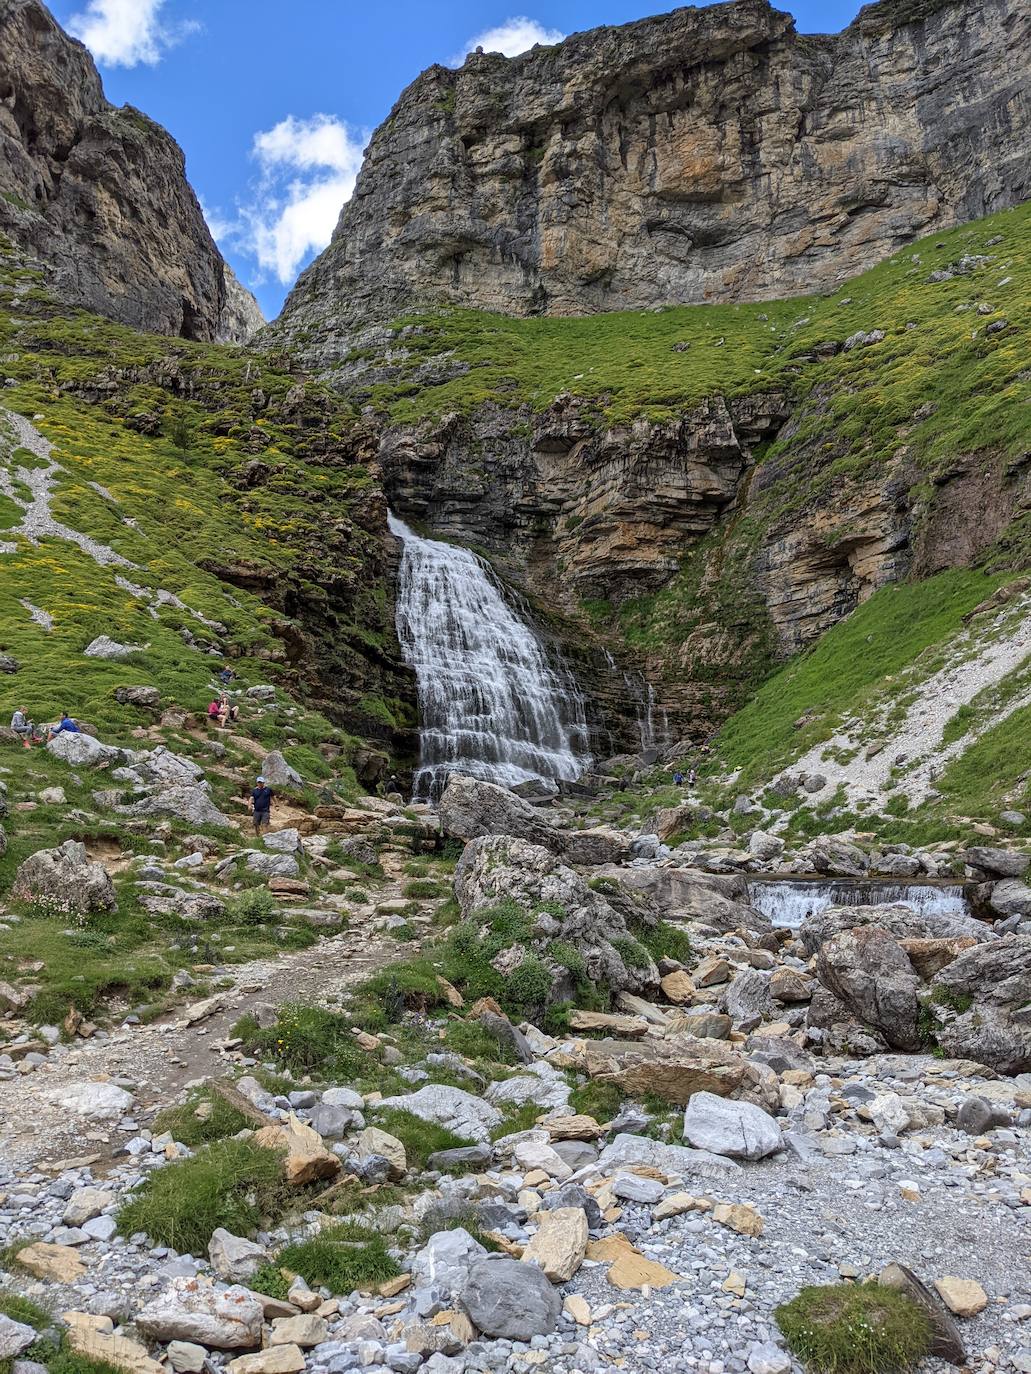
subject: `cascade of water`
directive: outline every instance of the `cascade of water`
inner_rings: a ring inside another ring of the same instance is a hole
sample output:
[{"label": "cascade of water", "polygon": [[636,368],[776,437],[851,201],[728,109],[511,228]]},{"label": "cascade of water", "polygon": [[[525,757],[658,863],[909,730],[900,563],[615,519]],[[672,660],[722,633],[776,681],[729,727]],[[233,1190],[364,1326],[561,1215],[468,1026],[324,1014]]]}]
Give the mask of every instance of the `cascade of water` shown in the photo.
[{"label": "cascade of water", "polygon": [[414,797],[437,799],[451,771],[510,786],[536,779],[575,781],[589,764],[585,700],[567,670],[551,665],[538,639],[507,603],[488,566],[468,549],[422,538],[391,514],[388,528],[403,544],[396,612],[397,633],[406,661],[416,673],[420,715],[420,766],[415,779]]},{"label": "cascade of water", "polygon": [[924,917],[966,915],[970,911],[961,885],[904,884],[872,880],[854,883],[827,881],[772,881],[748,880],[749,903],[776,926],[794,928],[807,918],[818,914],[831,906],[901,905]]}]

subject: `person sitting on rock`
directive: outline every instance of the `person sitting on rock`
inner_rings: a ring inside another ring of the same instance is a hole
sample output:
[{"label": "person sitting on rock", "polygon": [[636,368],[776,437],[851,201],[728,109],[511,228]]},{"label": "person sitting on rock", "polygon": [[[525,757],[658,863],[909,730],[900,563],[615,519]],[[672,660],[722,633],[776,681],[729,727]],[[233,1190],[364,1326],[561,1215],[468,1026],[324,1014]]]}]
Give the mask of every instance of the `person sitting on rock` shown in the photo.
[{"label": "person sitting on rock", "polygon": [[26,708],[22,707],[15,710],[11,720],[11,729],[21,740],[24,748],[30,748],[35,734],[35,727],[29,719]]},{"label": "person sitting on rock", "polygon": [[270,825],[270,815],[273,798],[273,793],[263,776],[257,776],[256,785],[251,793],[251,802],[253,813],[253,822],[255,834],[260,834],[262,827],[267,829]]},{"label": "person sitting on rock", "polygon": [[63,733],[77,734],[81,732],[78,723],[63,710],[61,716],[60,722],[55,726],[51,727],[50,732],[50,738],[54,738]]},{"label": "person sitting on rock", "polygon": [[213,698],[209,704],[207,711],[208,723],[213,726],[222,724],[221,705],[219,698]]},{"label": "person sitting on rock", "polygon": [[235,678],[235,675],[228,665],[223,667],[223,668],[218,675],[218,680],[225,686]]},{"label": "person sitting on rock", "polygon": [[220,696],[219,705],[219,715],[220,723],[224,726],[237,720],[239,716],[239,706],[231,703],[227,693],[223,692]]}]

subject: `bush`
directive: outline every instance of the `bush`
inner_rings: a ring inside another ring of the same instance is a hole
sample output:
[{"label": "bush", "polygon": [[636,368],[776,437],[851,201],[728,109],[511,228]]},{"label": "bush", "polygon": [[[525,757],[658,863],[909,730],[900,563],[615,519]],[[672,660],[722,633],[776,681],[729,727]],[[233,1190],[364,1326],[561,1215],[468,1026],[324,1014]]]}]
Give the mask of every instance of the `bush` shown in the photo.
[{"label": "bush", "polygon": [[254,925],[263,925],[274,919],[277,913],[276,904],[271,894],[265,888],[255,888],[241,894],[237,899],[227,903],[225,919],[229,924]]},{"label": "bush", "polygon": [[422,1217],[419,1230],[419,1244],[424,1245],[438,1232],[463,1229],[488,1251],[499,1251],[501,1247],[486,1232],[480,1210],[472,1204],[441,1203],[429,1208]]},{"label": "bush", "polygon": [[322,1008],[289,1003],[280,1008],[278,1021],[270,1028],[257,1030],[246,1037],[247,1047],[251,1053],[270,1057],[293,1072],[302,1074],[315,1072],[341,1081],[366,1075],[370,1068],[370,1058],[355,1042],[350,1019]]},{"label": "bush", "polygon": [[410,899],[423,900],[433,899],[449,895],[449,888],[445,885],[431,879],[421,878],[406,883],[403,889],[403,896]]},{"label": "bush", "polygon": [[337,1295],[348,1294],[359,1287],[380,1283],[400,1274],[399,1267],[388,1252],[385,1236],[352,1222],[343,1222],[324,1229],[312,1239],[285,1247],[276,1257],[276,1265],[301,1276],[312,1288],[324,1285]]},{"label": "bush", "polygon": [[620,955],[627,968],[634,969],[640,969],[647,968],[650,960],[649,952],[639,941],[631,937],[617,937],[610,942]]},{"label": "bush", "polygon": [[140,1188],[118,1213],[119,1232],[127,1236],[141,1231],[157,1244],[167,1245],[180,1252],[203,1255],[213,1231],[221,1226],[237,1235],[246,1236],[279,1213],[287,1198],[280,1154],[246,1141],[226,1140],[207,1146],[190,1159],[170,1164],[150,1174]]},{"label": "bush", "polygon": [[793,1353],[819,1374],[886,1374],[911,1367],[929,1350],[931,1330],[928,1314],[904,1294],[874,1283],[860,1285],[844,1284],[805,1287],[791,1302],[776,1308],[775,1317]]},{"label": "bush", "polygon": [[624,1093],[617,1085],[596,1080],[590,1080],[584,1085],[573,1090],[570,1096],[570,1106],[577,1113],[591,1116],[600,1123],[610,1120],[616,1116],[624,1099]]},{"label": "bush", "polygon": [[286,1301],[288,1297],[290,1282],[279,1265],[275,1262],[264,1265],[248,1280],[247,1285],[251,1290],[281,1301]]},{"label": "bush", "polygon": [[451,1021],[445,1027],[444,1044],[453,1051],[471,1059],[506,1064],[515,1062],[511,1046],[496,1036],[479,1021]]},{"label": "bush", "polygon": [[675,926],[661,920],[651,927],[638,926],[634,931],[637,940],[648,952],[656,962],[662,958],[669,958],[685,964],[689,963],[693,956],[692,948],[688,934]]}]

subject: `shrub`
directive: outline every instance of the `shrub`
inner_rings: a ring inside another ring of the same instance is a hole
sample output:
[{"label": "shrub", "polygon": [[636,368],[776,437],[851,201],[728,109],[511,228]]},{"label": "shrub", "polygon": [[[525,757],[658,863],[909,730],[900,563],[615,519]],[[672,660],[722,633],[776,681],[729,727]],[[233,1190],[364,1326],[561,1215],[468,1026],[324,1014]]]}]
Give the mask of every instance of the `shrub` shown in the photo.
[{"label": "shrub", "polygon": [[287,1301],[290,1282],[279,1265],[273,1262],[262,1266],[248,1281],[247,1285],[251,1290],[281,1301]]},{"label": "shrub", "polygon": [[276,1264],[299,1275],[313,1288],[324,1284],[333,1294],[347,1294],[359,1287],[382,1282],[400,1274],[399,1267],[389,1253],[384,1236],[354,1222],[343,1222],[324,1229],[312,1239],[287,1246],[276,1257]]},{"label": "shrub", "polygon": [[931,1330],[927,1313],[904,1294],[874,1283],[860,1285],[844,1284],[805,1287],[793,1300],[776,1308],[775,1317],[793,1353],[819,1374],[886,1374],[913,1366],[929,1349]]},{"label": "shrub", "polygon": [[165,1166],[151,1174],[118,1214],[119,1231],[126,1236],[142,1231],[155,1242],[183,1252],[203,1255],[213,1231],[221,1226],[237,1235],[247,1236],[264,1221],[275,1217],[286,1201],[286,1186],[282,1179],[282,1160],[276,1152],[262,1148],[249,1141],[223,1140],[206,1147],[191,1158]]},{"label": "shrub", "polygon": [[662,958],[669,958],[685,964],[691,960],[693,953],[689,937],[686,932],[671,924],[660,920],[652,927],[637,926],[634,932],[637,939],[656,962]]},{"label": "shrub", "polygon": [[484,1060],[496,1063],[514,1063],[514,1056],[510,1045],[493,1034],[488,1028],[478,1021],[450,1021],[445,1029],[444,1042],[448,1048],[459,1054],[475,1060]]},{"label": "shrub", "polygon": [[271,893],[262,888],[255,888],[241,894],[236,900],[227,903],[225,920],[231,924],[254,925],[266,924],[276,916],[277,908]]},{"label": "shrub", "polygon": [[590,1080],[585,1084],[573,1090],[570,1096],[570,1107],[577,1113],[591,1116],[600,1122],[605,1122],[616,1116],[624,1099],[624,1093],[617,1085],[596,1080]]},{"label": "shrub", "polygon": [[627,968],[647,968],[650,960],[649,952],[638,940],[631,937],[617,937],[610,942],[620,955]]},{"label": "shrub", "polygon": [[278,1020],[272,1027],[258,1030],[247,1037],[248,1049],[253,1053],[269,1056],[293,1072],[301,1074],[315,1072],[342,1080],[361,1076],[370,1069],[369,1056],[357,1045],[351,1032],[351,1021],[343,1016],[319,1007],[306,1006],[298,1003],[288,1003],[280,1008]]},{"label": "shrub", "polygon": [[448,887],[431,879],[419,878],[405,884],[403,891],[403,896],[410,899],[432,899],[447,896],[449,892]]}]

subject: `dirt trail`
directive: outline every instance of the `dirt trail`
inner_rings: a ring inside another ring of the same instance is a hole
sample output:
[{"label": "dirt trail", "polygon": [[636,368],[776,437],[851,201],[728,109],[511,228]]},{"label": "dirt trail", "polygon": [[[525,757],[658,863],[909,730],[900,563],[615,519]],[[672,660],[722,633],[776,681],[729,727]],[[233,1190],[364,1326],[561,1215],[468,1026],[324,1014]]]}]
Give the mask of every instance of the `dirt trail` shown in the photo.
[{"label": "dirt trail", "polygon": [[9,1163],[38,1166],[95,1156],[94,1171],[103,1171],[134,1131],[120,1132],[113,1126],[87,1122],[52,1102],[56,1091],[73,1083],[106,1077],[130,1079],[137,1089],[133,1119],[143,1128],[157,1111],[172,1103],[189,1082],[228,1074],[234,1062],[219,1048],[242,1013],[260,1004],[298,1000],[308,1003],[323,1003],[400,955],[400,945],[359,928],[321,941],[309,949],[230,968],[235,987],[224,993],[221,1008],[197,1025],[184,1026],[183,1015],[189,1003],[150,1025],[116,1030],[108,1040],[88,1040],[22,1079],[4,1083],[0,1089],[0,1155]]}]

